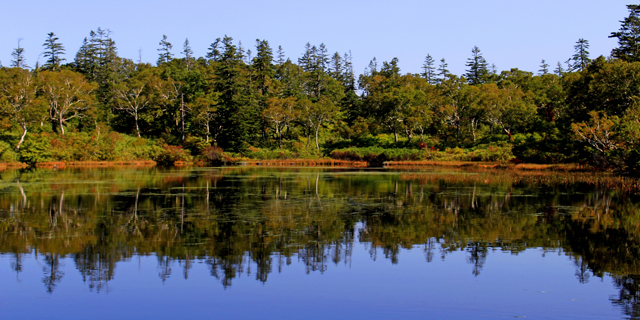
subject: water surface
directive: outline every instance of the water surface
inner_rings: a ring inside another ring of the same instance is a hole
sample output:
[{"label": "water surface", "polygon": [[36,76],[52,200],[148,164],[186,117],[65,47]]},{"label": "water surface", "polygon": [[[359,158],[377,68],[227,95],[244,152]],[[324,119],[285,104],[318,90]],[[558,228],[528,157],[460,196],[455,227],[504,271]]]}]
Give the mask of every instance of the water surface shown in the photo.
[{"label": "water surface", "polygon": [[435,172],[425,169],[414,172],[363,169],[234,167],[185,169],[92,169],[0,171],[0,315],[4,318],[172,318],[179,317],[293,319],[382,319],[399,318],[496,319],[507,318],[548,319],[613,319],[636,318],[640,315],[640,271],[639,267],[640,199],[634,193],[582,183],[549,184],[524,182],[517,179],[468,179],[478,172]]}]

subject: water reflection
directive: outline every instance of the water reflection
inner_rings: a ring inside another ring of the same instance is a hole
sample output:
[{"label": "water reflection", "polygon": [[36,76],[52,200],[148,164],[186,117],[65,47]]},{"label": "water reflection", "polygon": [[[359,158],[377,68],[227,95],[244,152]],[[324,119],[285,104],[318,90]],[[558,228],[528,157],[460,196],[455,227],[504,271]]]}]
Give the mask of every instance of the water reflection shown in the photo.
[{"label": "water reflection", "polygon": [[585,284],[595,277],[612,276],[620,293],[609,300],[632,319],[639,316],[638,291],[640,247],[640,201],[634,194],[614,189],[583,184],[550,185],[504,180],[493,182],[413,178],[390,172],[307,169],[220,168],[184,170],[149,169],[119,170],[105,169],[49,171],[43,170],[0,172],[0,253],[11,255],[11,268],[19,281],[24,257],[32,253],[41,258],[44,289],[51,294],[65,278],[61,258],[72,257],[75,267],[91,291],[108,291],[110,281],[116,277],[116,263],[142,256],[156,256],[158,277],[163,283],[175,272],[187,280],[194,263],[205,263],[211,274],[226,288],[241,274],[253,275],[257,281],[266,282],[270,275],[297,261],[304,264],[307,273],[324,272],[332,265],[351,265],[355,244],[364,244],[373,260],[383,258],[398,265],[402,249],[422,248],[427,264],[438,258],[444,260],[452,252],[465,252],[471,274],[481,278],[493,250],[507,251],[515,255],[529,248],[566,254],[574,261],[576,280]]}]

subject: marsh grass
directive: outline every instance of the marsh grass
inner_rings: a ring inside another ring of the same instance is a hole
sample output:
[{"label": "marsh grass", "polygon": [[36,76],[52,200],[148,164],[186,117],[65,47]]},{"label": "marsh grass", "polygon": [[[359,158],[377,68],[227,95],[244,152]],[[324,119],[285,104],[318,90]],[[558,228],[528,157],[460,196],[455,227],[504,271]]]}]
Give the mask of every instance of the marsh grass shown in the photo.
[{"label": "marsh grass", "polygon": [[468,183],[489,185],[498,184],[516,186],[526,185],[541,186],[558,186],[581,185],[598,187],[632,193],[640,193],[640,182],[638,178],[622,176],[607,172],[573,171],[568,170],[573,167],[564,167],[565,171],[560,171],[551,169],[541,170],[529,167],[525,169],[515,166],[506,168],[492,167],[477,167],[454,168],[450,171],[440,171],[405,173],[400,175],[401,180],[416,180],[423,184],[444,181],[451,183],[470,184]]}]

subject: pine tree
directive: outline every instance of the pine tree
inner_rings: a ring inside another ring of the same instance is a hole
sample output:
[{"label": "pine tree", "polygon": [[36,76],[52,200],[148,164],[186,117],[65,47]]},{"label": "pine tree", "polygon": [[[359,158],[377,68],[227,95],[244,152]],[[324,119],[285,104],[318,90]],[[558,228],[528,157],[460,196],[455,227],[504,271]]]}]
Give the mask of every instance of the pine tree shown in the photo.
[{"label": "pine tree", "polygon": [[24,50],[25,49],[20,46],[20,42],[24,39],[19,37],[18,41],[18,45],[11,54],[13,58],[10,65],[11,67],[20,68],[29,68],[26,63],[26,59],[24,56]]},{"label": "pine tree", "polygon": [[167,39],[167,35],[163,35],[163,39],[159,42],[160,48],[156,50],[159,51],[159,57],[157,61],[157,65],[160,65],[164,63],[169,63],[173,58],[173,54],[171,53],[172,45]]},{"label": "pine tree", "polygon": [[480,52],[479,48],[476,45],[472,50],[472,57],[468,59],[465,65],[469,68],[465,75],[469,83],[473,85],[482,83],[486,82],[487,77],[489,74],[488,65],[486,61]]},{"label": "pine tree", "polygon": [[421,74],[422,77],[426,79],[428,83],[433,84],[437,82],[436,78],[435,69],[435,61],[430,54],[427,54],[422,69],[424,70]]},{"label": "pine tree", "polygon": [[45,48],[43,55],[48,58],[46,62],[43,67],[46,69],[55,70],[59,68],[62,62],[67,59],[61,57],[65,52],[65,48],[61,43],[57,42],[60,39],[52,32],[48,33],[48,37],[43,45]]},{"label": "pine tree", "polygon": [[575,47],[574,45],[575,52],[571,59],[573,61],[571,71],[577,70],[581,71],[585,69],[591,60],[589,57],[589,44],[588,40],[582,39],[582,38],[577,41]]},{"label": "pine tree", "polygon": [[609,38],[618,38],[618,48],[613,48],[611,55],[616,58],[631,62],[640,61],[640,5],[627,5],[627,9],[629,10],[629,16],[621,21],[621,27],[618,32],[612,32]]},{"label": "pine tree", "polygon": [[540,69],[538,70],[539,74],[540,75],[547,75],[549,72],[549,66],[544,59],[541,60]]}]

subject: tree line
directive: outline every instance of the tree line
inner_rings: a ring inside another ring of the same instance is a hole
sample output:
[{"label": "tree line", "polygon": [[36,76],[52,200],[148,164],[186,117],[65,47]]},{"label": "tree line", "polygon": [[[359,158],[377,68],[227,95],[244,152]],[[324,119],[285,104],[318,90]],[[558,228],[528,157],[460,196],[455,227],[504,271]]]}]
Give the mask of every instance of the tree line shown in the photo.
[{"label": "tree line", "polygon": [[610,57],[589,58],[589,41],[581,38],[575,43],[575,54],[563,63],[558,62],[554,70],[543,59],[537,73],[515,69],[499,71],[489,64],[478,47],[473,47],[465,75],[452,75],[444,58],[438,62],[428,54],[419,74],[401,73],[397,58],[379,63],[374,57],[362,74],[356,75],[350,53],[330,53],[326,46],[307,44],[302,55],[293,62],[279,46],[275,52],[267,40],[257,39],[253,51],[225,36],[212,42],[204,57],[195,57],[187,38],[177,57],[169,38],[164,35],[159,43],[157,64],[153,65],[120,57],[109,29],[91,31],[72,60],[66,61],[64,46],[52,31],[43,42],[45,63],[29,68],[19,41],[10,66],[0,68],[0,104],[3,117],[1,150],[19,160],[34,152],[36,143],[24,145],[30,139],[38,142],[39,135],[57,135],[60,141],[70,134],[84,133],[97,141],[112,131],[168,145],[195,146],[188,150],[195,154],[207,146],[217,146],[229,152],[244,153],[248,150],[263,149],[287,150],[319,156],[340,148],[377,146],[403,148],[467,149],[474,147],[507,146],[519,160],[534,162],[588,162],[636,174],[640,159],[637,98],[640,94],[639,76],[640,5],[628,5],[629,16],[621,21],[621,28],[609,36],[619,40]]}]

